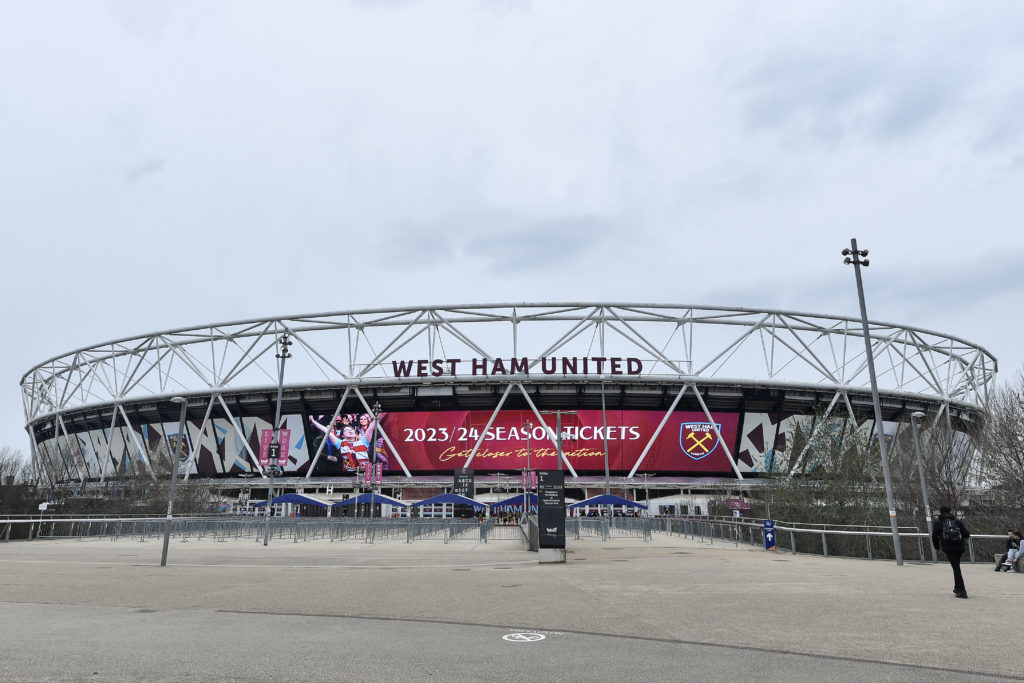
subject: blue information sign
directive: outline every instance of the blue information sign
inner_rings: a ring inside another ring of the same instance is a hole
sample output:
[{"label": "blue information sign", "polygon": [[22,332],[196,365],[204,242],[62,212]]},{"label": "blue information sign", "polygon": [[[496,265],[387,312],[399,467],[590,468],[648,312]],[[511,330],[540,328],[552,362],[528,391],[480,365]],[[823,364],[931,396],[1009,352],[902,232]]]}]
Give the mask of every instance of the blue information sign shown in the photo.
[{"label": "blue information sign", "polygon": [[774,524],[774,520],[763,520],[763,531],[765,547],[766,550],[773,550],[776,546],[776,538]]}]

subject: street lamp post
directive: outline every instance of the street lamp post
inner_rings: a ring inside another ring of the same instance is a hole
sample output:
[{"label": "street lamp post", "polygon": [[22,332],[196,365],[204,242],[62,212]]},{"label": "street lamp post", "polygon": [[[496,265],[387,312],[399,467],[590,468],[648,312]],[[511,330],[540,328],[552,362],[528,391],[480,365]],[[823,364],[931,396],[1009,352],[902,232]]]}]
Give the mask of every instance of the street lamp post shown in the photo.
[{"label": "street lamp post", "polygon": [[[921,485],[926,523],[926,533],[930,534],[932,531],[932,521],[928,496],[926,476],[919,441],[917,420],[926,417],[925,413],[916,411],[911,414],[912,433],[915,452]],[[937,555],[936,550],[932,544],[931,549],[933,563],[937,561]]]},{"label": "street lamp post", "polygon": [[170,402],[181,405],[175,452],[170,454],[171,466],[171,479],[170,483],[168,507],[166,516],[161,561],[161,566],[166,566],[170,532],[172,522],[173,506],[178,472],[182,458],[187,402],[185,398],[179,397],[173,397]]},{"label": "street lamp post", "polygon": [[268,546],[270,527],[271,507],[273,495],[275,470],[277,466],[276,460],[280,449],[279,436],[282,407],[283,383],[285,360],[291,356],[287,349],[292,343],[288,338],[289,334],[284,333],[279,341],[279,351],[275,356],[279,361],[279,377],[273,433],[273,438],[270,450],[271,457],[269,462],[270,474],[268,493],[266,506],[267,510],[265,524],[264,546]]},{"label": "street lamp post", "polygon": [[860,266],[868,267],[869,262],[866,258],[869,250],[858,250],[856,239],[851,239],[851,247],[842,251],[842,255],[846,257],[843,264],[854,265],[868,369],[874,409],[875,431],[878,439],[883,470],[885,488],[894,546],[894,552],[897,565],[902,567],[903,561],[890,468],[879,397],[870,335]]}]

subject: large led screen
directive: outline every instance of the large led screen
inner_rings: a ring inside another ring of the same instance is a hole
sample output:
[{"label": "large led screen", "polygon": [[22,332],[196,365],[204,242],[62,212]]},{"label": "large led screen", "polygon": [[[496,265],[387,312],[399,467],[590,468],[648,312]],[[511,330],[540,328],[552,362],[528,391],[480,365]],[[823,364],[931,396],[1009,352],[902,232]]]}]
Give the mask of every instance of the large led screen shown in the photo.
[{"label": "large led screen", "polygon": [[[411,472],[448,471],[464,467],[481,433],[485,436],[470,465],[477,471],[522,469],[527,466],[528,451],[531,469],[551,469],[557,467],[556,449],[545,427],[541,426],[531,411],[501,411],[487,429],[491,411],[477,411],[383,413],[380,419],[380,427],[387,435],[395,451],[384,442],[382,450],[387,471],[401,470],[398,457]],[[704,414],[697,412],[672,412],[652,444],[652,438],[665,415],[663,411],[608,411],[606,428],[599,409],[562,414],[563,450],[577,473],[604,472],[604,444],[607,439],[609,466],[612,471],[630,471],[651,442],[639,472],[730,472],[732,468],[726,450]],[[713,415],[719,432],[731,451],[736,439],[738,417],[734,412]],[[544,415],[545,421],[553,432],[556,425],[556,415]]]}]

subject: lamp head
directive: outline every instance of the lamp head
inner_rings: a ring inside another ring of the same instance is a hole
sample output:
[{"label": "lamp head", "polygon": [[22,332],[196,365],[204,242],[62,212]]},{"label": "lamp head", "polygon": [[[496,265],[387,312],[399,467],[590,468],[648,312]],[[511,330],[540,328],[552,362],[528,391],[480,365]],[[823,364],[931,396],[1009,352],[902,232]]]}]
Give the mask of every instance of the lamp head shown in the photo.
[{"label": "lamp head", "polygon": [[844,248],[841,253],[844,256],[848,256],[852,253],[850,249],[848,248]]},{"label": "lamp head", "polygon": [[182,397],[177,396],[172,398],[171,397],[170,402],[177,404],[182,404],[186,403],[186,399]]},{"label": "lamp head", "polygon": [[921,419],[927,416],[925,413],[920,411],[916,411],[911,414],[911,418]]}]

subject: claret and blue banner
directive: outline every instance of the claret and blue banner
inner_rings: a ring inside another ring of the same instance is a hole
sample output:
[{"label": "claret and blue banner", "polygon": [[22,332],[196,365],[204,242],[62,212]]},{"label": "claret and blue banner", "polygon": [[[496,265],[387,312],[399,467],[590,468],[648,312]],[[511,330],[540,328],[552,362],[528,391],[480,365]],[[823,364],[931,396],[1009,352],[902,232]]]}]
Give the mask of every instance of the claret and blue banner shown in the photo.
[{"label": "claret and blue banner", "polygon": [[[557,469],[556,448],[550,437],[556,422],[555,415],[544,415],[547,429],[530,410],[502,410],[491,421],[492,410],[382,412],[376,425],[367,413],[284,414],[279,427],[290,432],[291,439],[282,455],[285,475],[343,477],[365,472],[370,465],[379,465],[383,475],[451,473],[468,465],[478,472],[523,470],[529,461],[529,469]],[[741,471],[756,471],[770,467],[776,450],[786,448],[798,426],[797,416],[756,413],[714,412],[711,420],[702,412],[671,412],[659,431],[665,412],[657,410],[608,410],[605,424],[601,410],[584,410],[562,414],[563,452],[577,474],[604,474],[606,442],[610,470],[620,476],[631,471],[643,454],[638,472],[673,474],[703,473],[732,474],[731,454]],[[65,460],[72,474],[80,472],[91,479],[125,473],[135,475],[146,472],[147,461],[158,465],[178,443],[177,424],[152,423],[75,433],[41,445],[44,457]],[[235,476],[256,472],[262,433],[273,428],[271,416],[245,416],[232,419],[214,414],[205,424],[195,419],[188,420],[184,443],[192,453],[187,470],[199,476]]]}]

